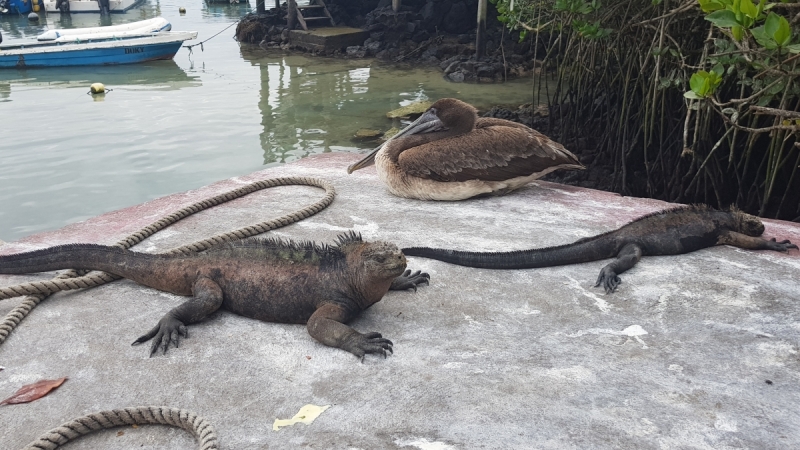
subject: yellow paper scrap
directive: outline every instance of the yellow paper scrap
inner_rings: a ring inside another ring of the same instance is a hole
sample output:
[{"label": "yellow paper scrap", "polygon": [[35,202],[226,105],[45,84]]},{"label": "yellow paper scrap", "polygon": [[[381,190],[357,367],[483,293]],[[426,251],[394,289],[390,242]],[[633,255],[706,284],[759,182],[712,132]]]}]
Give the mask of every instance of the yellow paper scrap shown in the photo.
[{"label": "yellow paper scrap", "polygon": [[297,414],[291,419],[276,419],[273,425],[273,431],[278,431],[282,427],[286,427],[291,426],[297,423],[311,424],[321,413],[328,409],[331,405],[318,406],[311,404],[307,404],[301,408]]}]

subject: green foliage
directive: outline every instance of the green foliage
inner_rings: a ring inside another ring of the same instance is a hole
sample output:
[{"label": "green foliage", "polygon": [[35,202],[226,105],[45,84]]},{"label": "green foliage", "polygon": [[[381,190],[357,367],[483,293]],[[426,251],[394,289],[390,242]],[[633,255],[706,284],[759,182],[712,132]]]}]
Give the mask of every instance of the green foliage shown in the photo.
[{"label": "green foliage", "polygon": [[717,64],[710,73],[702,69],[692,75],[689,82],[691,90],[684,93],[684,97],[692,99],[700,99],[712,96],[722,81],[722,76],[724,72],[724,68],[721,64]]},{"label": "green foliage", "polygon": [[524,38],[534,38],[547,49],[537,89],[541,92],[544,77],[555,77],[545,98],[563,107],[549,118],[564,145],[572,149],[579,140],[590,142],[597,153],[594,161],[606,161],[613,165],[612,188],[624,194],[650,196],[678,202],[703,202],[722,207],[734,204],[751,213],[800,220],[800,50],[800,28],[790,19],[798,12],[794,4],[787,7],[774,0],[604,0],[514,0],[491,0],[496,6],[500,20]]}]

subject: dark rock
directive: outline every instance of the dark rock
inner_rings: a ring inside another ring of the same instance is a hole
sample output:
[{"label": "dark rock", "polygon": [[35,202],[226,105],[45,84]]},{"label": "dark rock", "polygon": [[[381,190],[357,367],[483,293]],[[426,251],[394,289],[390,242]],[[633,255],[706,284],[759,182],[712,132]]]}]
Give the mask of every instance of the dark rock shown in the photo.
[{"label": "dark rock", "polygon": [[431,35],[430,34],[427,30],[421,29],[420,29],[412,36],[412,40],[416,43],[420,43],[430,39]]},{"label": "dark rock", "polygon": [[454,72],[447,75],[446,78],[451,81],[459,83],[464,81],[465,79],[464,73],[460,72]]},{"label": "dark rock", "polygon": [[496,106],[485,113],[482,117],[486,117],[503,119],[511,121],[518,121],[518,117],[517,113],[507,108]]},{"label": "dark rock", "polygon": [[431,1],[427,2],[420,11],[421,21],[421,27],[430,32],[435,32],[437,28],[441,27],[443,19],[452,7],[452,2],[449,0],[444,0],[440,1]]},{"label": "dark rock", "polygon": [[454,62],[462,60],[460,56],[453,56],[444,60],[440,63],[440,68],[444,71]]},{"label": "dark rock", "polygon": [[380,51],[383,44],[379,41],[369,38],[364,43],[364,47],[368,55],[375,55]]},{"label": "dark rock", "polygon": [[439,64],[439,59],[434,56],[430,55],[426,55],[428,56],[424,56],[420,59],[420,63],[426,65],[431,66],[435,66]]},{"label": "dark rock", "polygon": [[472,15],[470,15],[467,6],[462,1],[457,3],[454,3],[444,18],[442,25],[442,27],[446,32],[454,34],[459,34],[467,32],[475,27],[473,23],[477,18]]},{"label": "dark rock", "polygon": [[460,34],[457,39],[459,44],[467,44],[472,42],[473,40],[472,36],[468,34]]},{"label": "dark rock", "polygon": [[350,46],[346,48],[346,55],[349,57],[362,58],[366,56],[367,50],[362,46]]},{"label": "dark rock", "polygon": [[461,63],[462,62],[457,60],[452,62],[451,62],[443,71],[445,75],[451,74],[452,73],[456,71],[459,67]]},{"label": "dark rock", "polygon": [[476,75],[480,78],[490,78],[494,77],[495,71],[494,66],[484,64],[477,66],[476,71]]}]

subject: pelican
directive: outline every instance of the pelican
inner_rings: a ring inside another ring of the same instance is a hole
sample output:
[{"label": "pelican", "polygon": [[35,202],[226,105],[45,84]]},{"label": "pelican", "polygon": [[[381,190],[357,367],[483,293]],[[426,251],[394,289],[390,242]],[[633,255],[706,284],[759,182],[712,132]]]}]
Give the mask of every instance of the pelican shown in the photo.
[{"label": "pelican", "polygon": [[390,192],[398,197],[448,201],[461,200],[480,195],[503,195],[558,169],[585,169],[574,154],[546,136],[526,126],[506,120],[493,118],[478,118],[477,111],[473,106],[454,98],[446,98],[437,101],[419,118],[359,161],[348,167],[348,173],[375,164],[379,178],[387,185]]}]

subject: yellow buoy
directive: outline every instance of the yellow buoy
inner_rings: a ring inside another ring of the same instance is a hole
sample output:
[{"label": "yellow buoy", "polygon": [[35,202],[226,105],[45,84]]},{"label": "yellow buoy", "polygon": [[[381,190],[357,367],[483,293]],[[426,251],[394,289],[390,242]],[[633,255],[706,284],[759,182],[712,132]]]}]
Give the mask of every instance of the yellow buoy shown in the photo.
[{"label": "yellow buoy", "polygon": [[90,93],[93,94],[104,94],[105,92],[105,88],[103,84],[98,82],[99,83],[93,83],[90,87]]},{"label": "yellow buoy", "polygon": [[183,7],[179,7],[179,12],[180,14],[184,14],[186,13],[186,9]]}]

